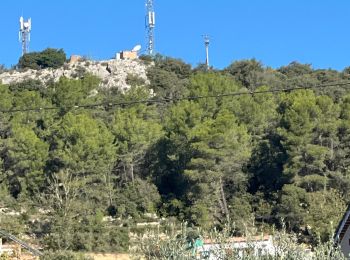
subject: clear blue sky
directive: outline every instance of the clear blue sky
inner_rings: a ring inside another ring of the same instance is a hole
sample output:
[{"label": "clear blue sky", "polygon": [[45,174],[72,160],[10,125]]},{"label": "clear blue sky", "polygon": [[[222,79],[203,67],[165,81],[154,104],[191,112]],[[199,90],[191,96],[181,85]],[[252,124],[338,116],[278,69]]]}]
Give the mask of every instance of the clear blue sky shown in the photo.
[{"label": "clear blue sky", "polygon": [[[206,34],[211,35],[210,58],[213,66],[219,68],[227,67],[233,60],[255,58],[267,65],[275,68],[293,61],[312,64],[316,68],[332,68],[340,70],[350,65],[350,0],[179,0],[155,0],[156,18],[156,51],[164,55],[180,58],[194,65],[205,60],[204,44],[201,35]],[[117,51],[131,48],[140,42],[145,47],[145,32],[144,28],[145,0],[139,0],[11,0],[1,0],[0,29],[1,36],[0,55],[0,63],[9,66],[17,63],[21,50],[18,40],[19,18],[23,13],[25,18],[31,17],[33,25],[30,51],[38,51],[48,47],[63,48],[68,55],[75,54],[85,55],[97,59],[106,59],[114,56]]]}]

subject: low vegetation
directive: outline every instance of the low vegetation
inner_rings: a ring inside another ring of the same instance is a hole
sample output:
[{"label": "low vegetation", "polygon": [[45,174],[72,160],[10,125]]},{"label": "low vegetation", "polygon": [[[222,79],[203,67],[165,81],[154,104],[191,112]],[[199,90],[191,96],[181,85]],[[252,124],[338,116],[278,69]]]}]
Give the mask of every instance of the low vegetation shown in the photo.
[{"label": "low vegetation", "polygon": [[[332,240],[319,244],[312,248],[308,245],[299,243],[295,234],[288,233],[283,229],[280,231],[275,231],[269,248],[256,244],[253,237],[245,233],[247,240],[244,248],[237,247],[232,243],[228,242],[232,233],[231,229],[226,227],[222,230],[213,230],[205,235],[199,230],[195,230],[184,227],[180,230],[165,237],[161,237],[152,232],[147,233],[147,235],[140,239],[132,251],[135,259],[179,259],[183,260],[200,259],[216,259],[239,260],[328,260],[333,259],[342,260],[346,259],[340,249],[334,244]],[[202,240],[204,236],[209,237],[213,246],[210,248],[205,248],[198,243],[197,246],[195,241]]]},{"label": "low vegetation", "polygon": [[[180,259],[184,260],[197,259],[208,259],[263,260],[326,260],[334,259],[341,260],[346,259],[338,246],[331,240],[321,243],[314,247],[304,244],[300,244],[295,234],[288,233],[285,229],[278,231],[274,231],[270,242],[272,247],[264,247],[255,243],[255,238],[245,233],[246,240],[245,246],[241,248],[229,242],[231,237],[232,231],[230,227],[226,226],[221,230],[212,230],[208,232],[203,232],[199,229],[195,230],[182,225],[182,229],[168,233],[166,237],[158,235],[152,232],[146,233],[133,248],[132,253],[135,259]],[[212,244],[211,248],[205,248],[199,243],[195,241],[203,241],[203,237],[209,238]]]}]

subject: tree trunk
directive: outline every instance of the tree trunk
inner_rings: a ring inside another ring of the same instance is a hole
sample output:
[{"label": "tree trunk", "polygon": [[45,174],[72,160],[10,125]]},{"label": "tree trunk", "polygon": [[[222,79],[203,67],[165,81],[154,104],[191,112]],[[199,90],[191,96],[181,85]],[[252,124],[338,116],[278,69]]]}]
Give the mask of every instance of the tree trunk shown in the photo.
[{"label": "tree trunk", "polygon": [[128,180],[127,177],[127,173],[126,164],[127,163],[123,162],[123,174],[124,172],[123,178],[123,180],[126,184]]},{"label": "tree trunk", "polygon": [[108,192],[109,207],[110,206],[113,204],[113,196],[112,198],[113,188],[111,180],[112,168],[113,167],[108,167],[108,172],[106,174],[106,184]]},{"label": "tree trunk", "polygon": [[130,174],[132,182],[133,187],[134,185],[134,165],[132,162],[130,165]]},{"label": "tree trunk", "polygon": [[222,177],[220,177],[220,189],[221,197],[223,205],[224,211],[226,216],[227,222],[228,224],[230,221],[230,216],[228,208],[226,199],[223,185]]},{"label": "tree trunk", "polygon": [[334,157],[334,142],[332,137],[331,139],[331,159],[335,158]]}]

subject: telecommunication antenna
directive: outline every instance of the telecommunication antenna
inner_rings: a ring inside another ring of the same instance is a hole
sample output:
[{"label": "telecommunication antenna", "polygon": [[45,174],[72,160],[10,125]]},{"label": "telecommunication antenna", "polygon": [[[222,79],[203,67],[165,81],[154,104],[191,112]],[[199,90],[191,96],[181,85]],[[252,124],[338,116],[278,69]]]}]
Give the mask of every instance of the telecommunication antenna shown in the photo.
[{"label": "telecommunication antenna", "polygon": [[26,21],[25,22],[23,16],[21,16],[19,21],[20,21],[19,40],[22,44],[22,56],[27,53],[28,53],[29,49],[30,38],[31,26],[31,18],[30,18]]},{"label": "telecommunication antenna", "polygon": [[206,61],[205,63],[208,71],[210,69],[209,58],[209,51],[210,39],[209,35],[203,35],[205,45],[206,53]]},{"label": "telecommunication antenna", "polygon": [[146,0],[146,21],[147,41],[147,49],[148,55],[153,55],[154,53],[154,36],[155,20],[154,1],[152,0]]}]

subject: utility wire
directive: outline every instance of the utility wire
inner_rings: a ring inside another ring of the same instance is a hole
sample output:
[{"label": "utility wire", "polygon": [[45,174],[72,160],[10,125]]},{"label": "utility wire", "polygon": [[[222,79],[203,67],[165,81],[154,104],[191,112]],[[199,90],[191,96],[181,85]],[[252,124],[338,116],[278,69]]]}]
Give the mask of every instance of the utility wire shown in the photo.
[{"label": "utility wire", "polygon": [[90,109],[98,107],[108,107],[125,106],[139,104],[144,104],[167,103],[171,101],[175,101],[194,100],[212,98],[230,97],[248,95],[254,95],[271,93],[288,92],[296,90],[315,89],[325,88],[332,87],[339,87],[346,86],[350,85],[350,80],[345,82],[331,83],[327,84],[308,86],[277,89],[265,90],[240,92],[226,93],[214,95],[192,96],[176,98],[147,99],[145,100],[135,100],[119,102],[107,102],[87,104],[76,105],[61,107],[54,106],[48,107],[24,108],[4,110],[0,110],[0,113],[5,113],[28,112],[38,112],[48,110],[73,109],[76,108],[81,108]]}]

